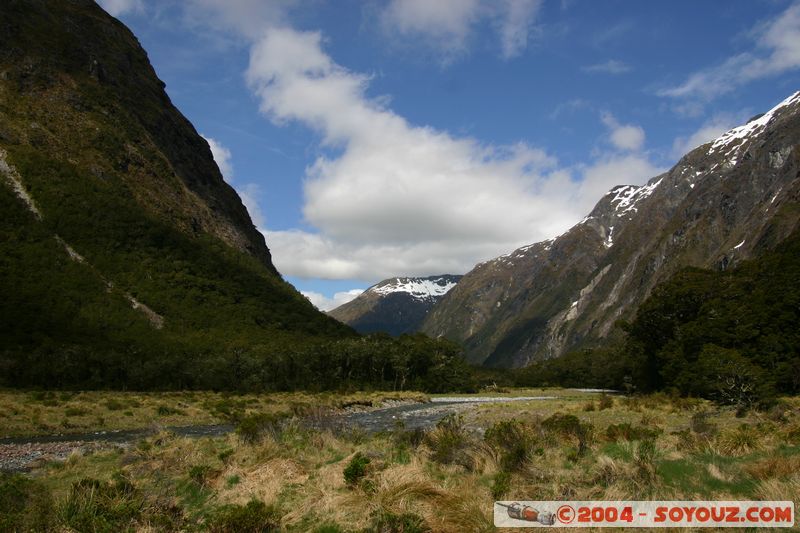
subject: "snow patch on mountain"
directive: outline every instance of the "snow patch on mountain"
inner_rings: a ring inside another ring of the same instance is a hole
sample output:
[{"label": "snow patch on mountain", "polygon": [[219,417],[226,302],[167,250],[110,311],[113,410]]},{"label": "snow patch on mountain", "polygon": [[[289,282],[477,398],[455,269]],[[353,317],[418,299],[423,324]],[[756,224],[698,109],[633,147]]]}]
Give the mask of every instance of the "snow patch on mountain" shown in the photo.
[{"label": "snow patch on mountain", "polygon": [[408,293],[413,297],[419,299],[437,298],[443,296],[453,288],[457,284],[449,277],[432,277],[428,278],[394,278],[383,283],[369,288],[368,292],[374,293],[384,296],[394,293]]},{"label": "snow patch on mountain", "polygon": [[619,217],[623,215],[638,211],[636,204],[645,198],[649,197],[664,179],[662,178],[656,181],[643,186],[626,185],[615,188],[608,192],[607,195],[614,194],[614,198],[610,201],[615,208],[615,215]]},{"label": "snow patch on mountain", "polygon": [[730,160],[731,164],[735,164],[738,160],[743,147],[750,138],[763,132],[766,127],[780,109],[795,103],[800,103],[800,91],[795,93],[780,103],[762,116],[745,124],[734,128],[728,131],[714,141],[711,145],[708,151],[708,156],[716,153],[720,153]]}]

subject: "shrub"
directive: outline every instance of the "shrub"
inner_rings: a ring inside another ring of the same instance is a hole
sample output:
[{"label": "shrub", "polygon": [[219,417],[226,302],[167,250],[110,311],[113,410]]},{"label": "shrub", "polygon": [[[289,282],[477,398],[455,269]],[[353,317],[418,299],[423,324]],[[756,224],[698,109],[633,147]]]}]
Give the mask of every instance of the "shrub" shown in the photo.
[{"label": "shrub", "polygon": [[356,486],[366,476],[368,464],[371,462],[369,458],[358,452],[351,459],[343,472],[344,478],[346,483],[351,486]]},{"label": "shrub", "polygon": [[636,474],[637,480],[647,487],[651,487],[656,482],[656,467],[655,462],[656,448],[654,440],[642,440],[637,446],[634,458],[636,467]]},{"label": "shrub", "polygon": [[233,449],[228,448],[222,451],[218,454],[218,459],[222,462],[226,464],[231,457],[234,453]]},{"label": "shrub", "polygon": [[431,531],[422,517],[412,513],[395,514],[384,510],[373,513],[370,526],[364,530],[364,533],[427,533]]},{"label": "shrub", "polygon": [[487,443],[501,453],[501,467],[507,471],[513,471],[522,467],[528,460],[536,441],[532,435],[532,431],[523,424],[514,420],[507,420],[496,423],[486,431],[484,438]]},{"label": "shrub", "polygon": [[241,418],[236,428],[236,432],[245,443],[252,444],[259,442],[268,434],[275,437],[279,434],[282,421],[284,417],[280,415],[264,413],[257,413],[255,414],[247,415]]},{"label": "shrub", "polygon": [[760,447],[761,434],[757,429],[742,423],[739,427],[734,430],[728,430],[718,436],[717,443],[717,447],[720,453],[724,455],[735,456],[745,455],[754,451]]},{"label": "shrub", "polygon": [[124,408],[124,404],[114,399],[108,399],[104,404],[107,409],[112,411],[121,410]]},{"label": "shrub", "polygon": [[692,415],[690,423],[690,428],[692,432],[702,435],[709,436],[715,434],[717,430],[717,426],[708,421],[709,413],[705,412],[699,412]]},{"label": "shrub", "polygon": [[450,414],[440,420],[434,429],[425,434],[425,442],[432,452],[431,458],[436,462],[444,464],[459,464],[469,468],[470,463],[466,455],[466,449],[470,443],[461,416]]},{"label": "shrub", "polygon": [[0,531],[48,531],[53,527],[55,520],[55,513],[52,497],[43,485],[36,481],[27,478],[19,474],[10,474],[0,473]]},{"label": "shrub", "polygon": [[212,468],[208,465],[203,464],[197,465],[191,467],[189,471],[189,478],[193,481],[199,485],[204,486],[212,476],[214,472]]},{"label": "shrub", "polygon": [[609,395],[603,393],[600,398],[598,404],[599,404],[598,408],[601,410],[612,408],[614,404],[614,399]]},{"label": "shrub", "polygon": [[178,415],[182,415],[186,414],[182,410],[170,407],[166,405],[159,405],[156,409],[157,414],[160,416]]},{"label": "shrub", "polygon": [[88,410],[82,408],[70,407],[65,409],[65,416],[70,417],[78,416],[82,416],[88,414]]},{"label": "shrub", "polygon": [[211,518],[208,523],[208,530],[214,533],[269,533],[279,531],[280,523],[280,516],[273,507],[269,507],[261,501],[253,499],[244,506],[238,505],[227,505],[220,508]]},{"label": "shrub", "polygon": [[510,491],[511,473],[504,471],[502,471],[497,473],[494,477],[491,489],[492,497],[496,500],[501,500],[505,494],[506,494]]},{"label": "shrub", "polygon": [[629,441],[649,440],[653,440],[661,433],[661,429],[642,427],[644,426],[633,426],[629,423],[621,423],[609,425],[606,431],[606,436],[608,440],[615,442],[621,439]]},{"label": "shrub", "polygon": [[73,483],[70,493],[61,510],[62,519],[65,524],[78,531],[109,532],[128,528],[141,514],[143,503],[137,492],[131,483],[121,475],[116,475],[114,481],[106,483],[90,478],[85,478]]},{"label": "shrub", "polygon": [[545,431],[565,437],[574,437],[577,441],[576,457],[580,457],[585,454],[593,439],[594,427],[589,423],[583,423],[575,415],[568,415],[556,413],[543,421],[541,425]]}]

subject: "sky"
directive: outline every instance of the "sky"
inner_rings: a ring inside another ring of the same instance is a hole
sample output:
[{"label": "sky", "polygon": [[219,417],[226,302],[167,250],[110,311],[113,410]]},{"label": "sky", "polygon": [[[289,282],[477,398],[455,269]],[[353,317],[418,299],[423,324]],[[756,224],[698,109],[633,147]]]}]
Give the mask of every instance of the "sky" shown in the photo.
[{"label": "sky", "polygon": [[257,227],[263,232],[279,272],[323,311],[349,301],[370,285],[388,277],[467,273],[476,264],[531,243],[555,237],[580,221],[609,189],[618,184],[642,184],[675,164],[685,152],[764,112],[800,88],[800,0],[360,0],[102,0],[98,3],[128,26],[140,40],[172,100],[208,141],[225,179],[237,190]]}]

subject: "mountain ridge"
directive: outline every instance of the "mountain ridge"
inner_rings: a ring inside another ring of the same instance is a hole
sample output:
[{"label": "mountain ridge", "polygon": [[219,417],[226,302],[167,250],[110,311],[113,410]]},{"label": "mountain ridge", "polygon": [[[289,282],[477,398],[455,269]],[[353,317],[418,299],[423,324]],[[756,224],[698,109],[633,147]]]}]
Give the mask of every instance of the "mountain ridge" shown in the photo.
[{"label": "mountain ridge", "polygon": [[383,280],[370,287],[354,299],[328,312],[330,316],[352,327],[361,333],[372,333],[383,332],[395,336],[417,331],[428,312],[448,292],[456,285],[462,276],[445,274],[436,276],[420,277],[396,277]]},{"label": "mountain ridge", "polygon": [[139,42],[126,27],[89,0],[8,0],[0,5],[0,242],[0,381],[5,386],[137,388],[226,388],[275,386],[277,371],[266,372],[270,364],[280,366],[275,354],[354,338],[356,332],[321,313],[277,273],[265,242],[235,191],[223,179],[206,142],[171,102]]},{"label": "mountain ridge", "polygon": [[775,246],[797,225],[797,145],[800,134],[800,93],[793,94],[768,112],[689,152],[670,170],[639,186],[625,185],[612,188],[586,218],[555,239],[529,245],[476,266],[428,315],[421,331],[464,343],[469,362],[494,366],[524,366],[533,361],[555,357],[614,335],[615,321],[630,319],[635,309],[657,283],[682,266],[730,267],[740,260]]}]

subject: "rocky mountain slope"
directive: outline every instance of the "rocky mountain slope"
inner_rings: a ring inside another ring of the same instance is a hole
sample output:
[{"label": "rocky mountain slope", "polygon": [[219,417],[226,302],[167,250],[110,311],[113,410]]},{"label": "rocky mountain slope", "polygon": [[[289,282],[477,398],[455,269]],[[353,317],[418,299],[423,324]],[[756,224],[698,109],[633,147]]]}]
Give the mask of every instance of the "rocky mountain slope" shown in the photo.
[{"label": "rocky mountain slope", "polygon": [[329,312],[329,315],[363,333],[385,332],[394,336],[417,331],[432,308],[439,301],[457,284],[461,277],[457,275],[443,275],[420,278],[391,278],[380,282],[370,288],[353,300]]},{"label": "rocky mountain slope", "polygon": [[490,366],[521,367],[533,361],[555,357],[614,335],[616,321],[632,319],[637,307],[659,283],[684,266],[710,267],[721,270],[775,247],[797,227],[800,214],[800,153],[800,93],[795,93],[767,113],[686,154],[672,169],[641,186],[622,185],[610,190],[583,221],[555,239],[534,244],[476,266],[429,314],[421,329],[428,334],[447,337],[465,344],[469,361]]},{"label": "rocky mountain slope", "polygon": [[314,338],[343,338],[354,332],[318,311],[277,274],[262,235],[257,231],[237,194],[222,178],[207,143],[173,105],[133,33],[90,0],[6,0],[0,3],[0,266],[0,366],[4,379],[42,383],[47,374],[50,386],[81,383],[107,386],[168,380],[171,385],[190,386],[188,375],[212,357],[221,366],[235,343],[240,357],[244,346],[296,345]]}]

